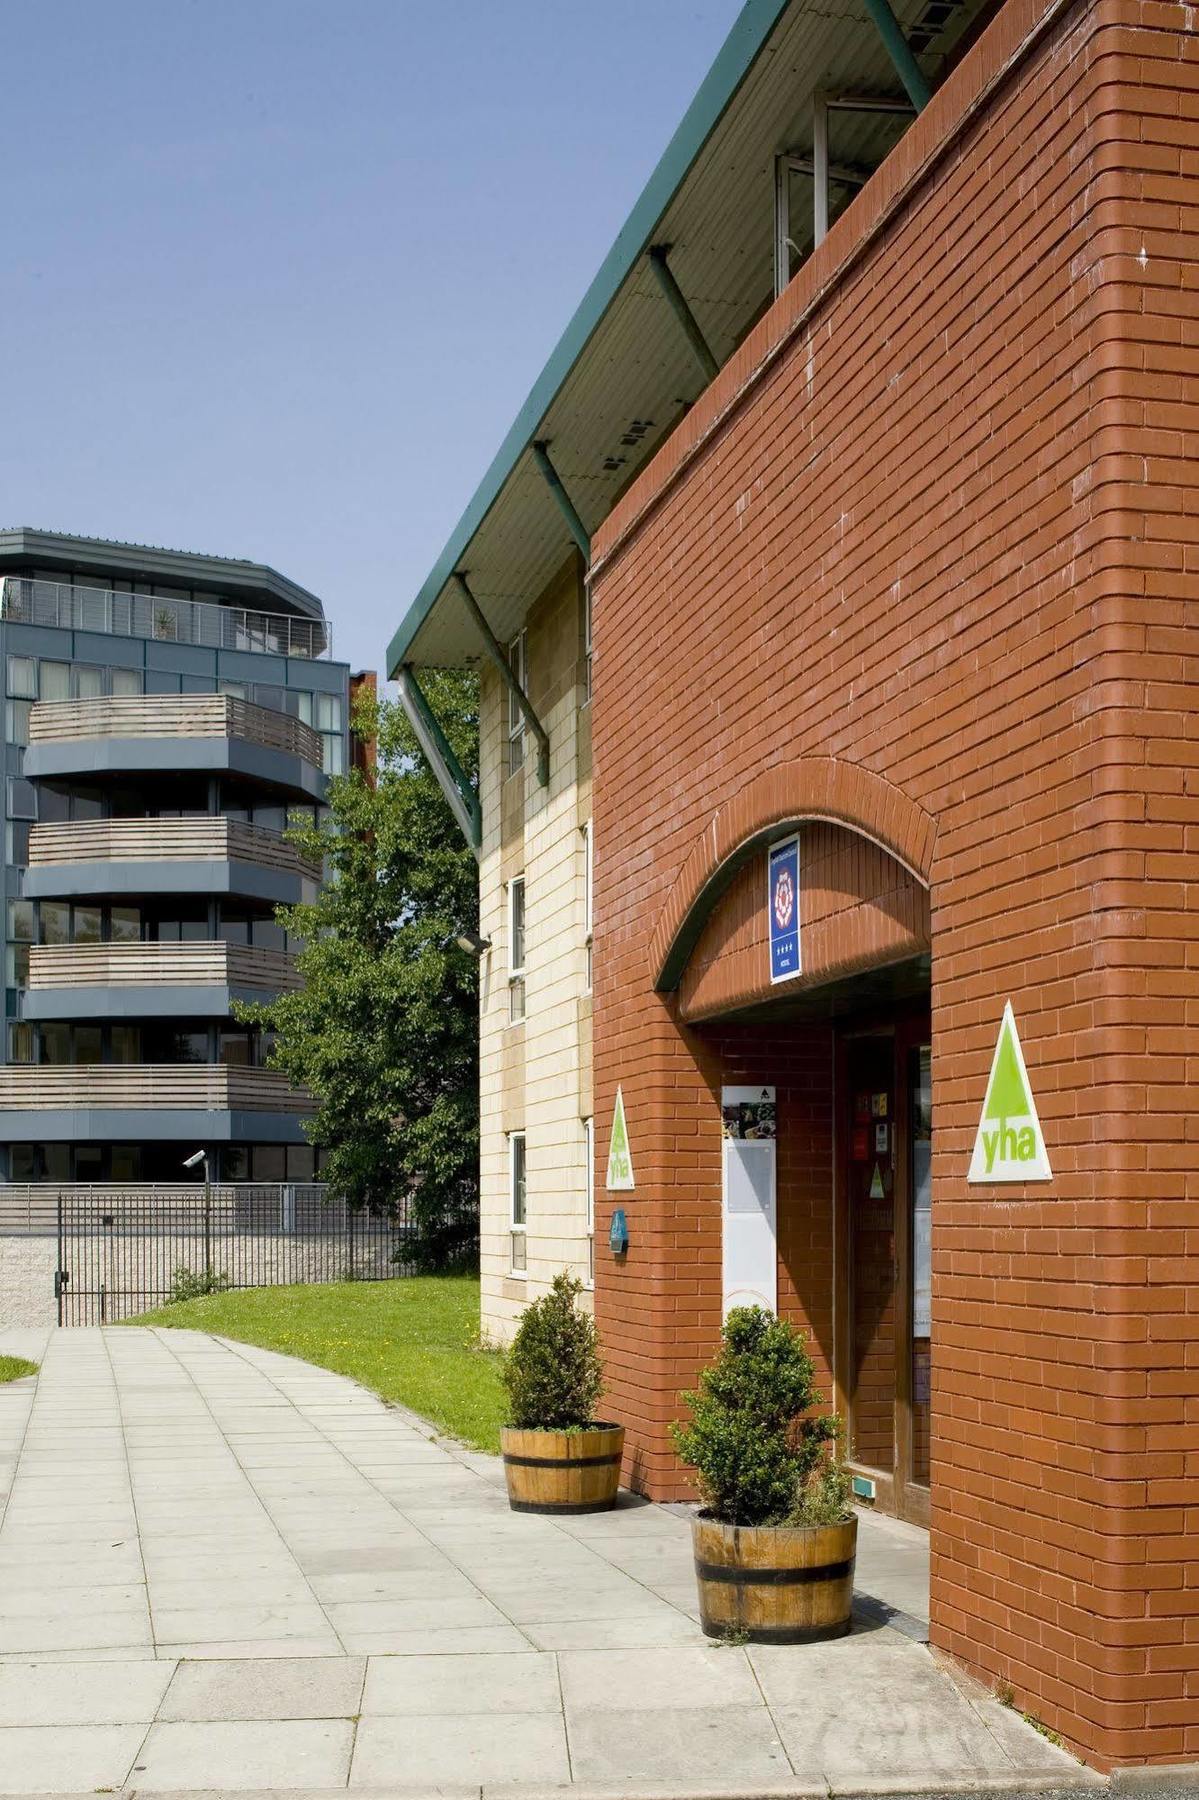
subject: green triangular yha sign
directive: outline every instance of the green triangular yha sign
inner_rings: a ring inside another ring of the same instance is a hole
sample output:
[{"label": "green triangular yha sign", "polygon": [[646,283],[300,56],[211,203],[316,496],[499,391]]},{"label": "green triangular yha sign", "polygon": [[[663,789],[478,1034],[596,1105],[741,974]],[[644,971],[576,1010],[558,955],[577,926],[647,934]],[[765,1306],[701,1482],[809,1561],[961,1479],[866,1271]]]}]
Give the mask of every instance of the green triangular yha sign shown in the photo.
[{"label": "green triangular yha sign", "polygon": [[618,1085],[611,1131],[606,1186],[609,1191],[632,1191],[635,1186],[622,1091]]},{"label": "green triangular yha sign", "polygon": [[1010,1001],[1006,1005],[993,1058],[967,1180],[971,1183],[1046,1181],[1053,1177]]}]

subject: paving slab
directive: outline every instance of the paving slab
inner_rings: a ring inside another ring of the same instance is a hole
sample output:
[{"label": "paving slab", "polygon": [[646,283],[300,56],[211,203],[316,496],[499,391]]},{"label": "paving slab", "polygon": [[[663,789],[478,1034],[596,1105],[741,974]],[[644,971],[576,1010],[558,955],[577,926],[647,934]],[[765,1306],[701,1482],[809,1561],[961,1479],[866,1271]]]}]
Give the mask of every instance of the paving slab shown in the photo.
[{"label": "paving slab", "polygon": [[185,1661],[178,1665],[157,1709],[160,1720],[200,1722],[353,1718],[360,1710],[367,1665],[365,1659],[349,1657],[316,1657],[307,1659],[265,1659],[249,1664],[244,1660]]},{"label": "paving slab", "polygon": [[[230,1604],[182,1608],[154,1607],[155,1632],[158,1639],[199,1641],[216,1640],[257,1640],[276,1639],[284,1644],[288,1638],[327,1635],[330,1649],[340,1648],[336,1632],[330,1625],[324,1612],[314,1601],[306,1604],[290,1605],[281,1598],[277,1604],[261,1603],[250,1605]],[[0,1638],[4,1628],[0,1622]]]},{"label": "paving slab", "polygon": [[553,1655],[531,1652],[507,1654],[469,1654],[450,1657],[432,1657],[424,1655],[374,1657],[369,1660],[361,1704],[362,1716],[384,1715],[410,1717],[425,1714],[442,1717],[464,1703],[477,1714],[561,1712],[562,1696],[557,1661]]},{"label": "paving slab", "polygon": [[571,1779],[565,1728],[561,1715],[543,1712],[522,1713],[465,1712],[411,1717],[368,1716],[359,1723],[349,1787],[403,1788],[470,1787],[485,1782],[530,1783],[542,1788],[564,1785]]},{"label": "paving slab", "polygon": [[65,1721],[77,1726],[140,1723],[147,1727],[159,1710],[176,1670],[171,1661],[148,1659],[137,1661],[90,1662],[81,1664],[0,1663],[0,1729],[60,1725]]},{"label": "paving slab", "polygon": [[559,1651],[656,1648],[674,1646],[706,1646],[709,1642],[696,1621],[664,1604],[657,1612],[612,1619],[540,1623],[523,1626],[524,1634],[536,1648]]},{"label": "paving slab", "polygon": [[529,1638],[510,1625],[472,1628],[424,1629],[407,1632],[384,1630],[344,1632],[343,1640],[347,1653],[369,1655],[408,1655],[422,1653],[450,1656],[467,1654],[512,1652],[523,1653],[531,1647]]},{"label": "paving slab", "polygon": [[211,1639],[192,1642],[157,1642],[155,1652],[158,1656],[184,1660],[204,1660],[241,1661],[246,1664],[263,1660],[312,1658],[326,1658],[337,1648],[327,1633],[312,1637],[273,1637],[261,1639]]},{"label": "paving slab", "polygon": [[0,1794],[13,1795],[36,1793],[90,1793],[119,1789],[125,1780],[146,1731],[142,1724],[75,1725],[59,1724],[54,1726],[5,1728],[0,1733]]},{"label": "paving slab", "polygon": [[672,1784],[681,1792],[698,1779],[736,1790],[763,1778],[791,1776],[794,1772],[769,1711],[761,1704],[746,1707],[718,1706],[703,1708],[647,1708],[626,1714],[611,1708],[573,1709],[569,1715],[572,1771],[576,1780],[609,1783],[650,1780]]},{"label": "paving slab", "polygon": [[347,1779],[355,1729],[348,1720],[302,1719],[282,1721],[160,1722],[152,1726],[130,1775],[133,1786],[167,1791],[209,1786],[225,1792],[249,1788],[296,1788],[340,1785]]},{"label": "paving slab", "polygon": [[558,1658],[566,1710],[601,1709],[624,1713],[671,1708],[761,1706],[765,1704],[753,1669],[742,1648],[706,1645],[702,1647],[662,1648],[563,1652]]},{"label": "paving slab", "polygon": [[70,1611],[42,1611],[32,1616],[0,1618],[0,1656],[29,1658],[36,1652],[60,1650],[88,1651],[115,1650],[153,1643],[150,1625],[143,1606],[140,1613],[80,1614]]}]

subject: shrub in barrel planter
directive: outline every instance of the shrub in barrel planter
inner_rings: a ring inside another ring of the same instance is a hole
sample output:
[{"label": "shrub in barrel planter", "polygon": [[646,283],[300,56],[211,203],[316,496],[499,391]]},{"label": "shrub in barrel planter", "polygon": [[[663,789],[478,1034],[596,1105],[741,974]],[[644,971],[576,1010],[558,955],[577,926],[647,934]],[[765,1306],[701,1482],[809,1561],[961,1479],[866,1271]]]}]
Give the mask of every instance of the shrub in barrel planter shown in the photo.
[{"label": "shrub in barrel planter", "polygon": [[671,1428],[680,1458],[695,1470],[704,1506],[692,1525],[703,1630],[711,1637],[744,1636],[753,1641],[793,1643],[844,1635],[850,1628],[857,1522],[849,1505],[849,1479],[830,1454],[840,1434],[836,1418],[812,1414],[821,1401],[803,1334],[767,1310],[753,1307],[732,1310],[723,1325],[721,1351],[701,1376],[698,1390],[681,1396],[691,1411],[691,1422]]},{"label": "shrub in barrel planter", "polygon": [[509,1400],[510,1422],[500,1433],[510,1505],[514,1511],[546,1513],[583,1513],[607,1510],[615,1506],[624,1441],[624,1428],[596,1421],[595,1413],[604,1388],[598,1338],[593,1320],[575,1305],[583,1284],[564,1273],[556,1276],[548,1293],[525,1308],[504,1364],[503,1377]]}]

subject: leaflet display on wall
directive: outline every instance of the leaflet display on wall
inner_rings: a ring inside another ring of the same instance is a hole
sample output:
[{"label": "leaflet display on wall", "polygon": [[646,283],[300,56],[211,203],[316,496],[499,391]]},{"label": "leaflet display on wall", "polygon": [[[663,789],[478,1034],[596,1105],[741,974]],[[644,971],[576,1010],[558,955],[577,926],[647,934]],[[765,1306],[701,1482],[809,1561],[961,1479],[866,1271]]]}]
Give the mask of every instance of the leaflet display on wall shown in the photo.
[{"label": "leaflet display on wall", "polygon": [[776,1093],[774,1087],[723,1087],[721,1093],[723,1140],[722,1222],[723,1310],[726,1315],[735,1306],[759,1305],[774,1310],[777,1304],[776,1188]]}]

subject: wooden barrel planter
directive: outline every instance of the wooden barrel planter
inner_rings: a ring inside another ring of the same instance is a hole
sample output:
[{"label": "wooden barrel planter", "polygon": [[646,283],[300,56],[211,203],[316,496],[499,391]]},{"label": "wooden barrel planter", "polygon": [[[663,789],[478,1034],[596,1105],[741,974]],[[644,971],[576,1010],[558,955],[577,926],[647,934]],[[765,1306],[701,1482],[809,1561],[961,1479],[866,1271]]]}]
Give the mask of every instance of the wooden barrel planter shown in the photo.
[{"label": "wooden barrel planter", "polygon": [[700,1600],[702,1629],[710,1638],[743,1634],[754,1642],[799,1643],[842,1636],[850,1631],[857,1520],[826,1526],[785,1527],[731,1525],[700,1515],[692,1521],[693,1547]]},{"label": "wooden barrel planter", "polygon": [[575,1431],[502,1428],[501,1444],[511,1510],[519,1512],[562,1514],[588,1513],[611,1509],[616,1502],[624,1441],[624,1427],[600,1424]]}]

